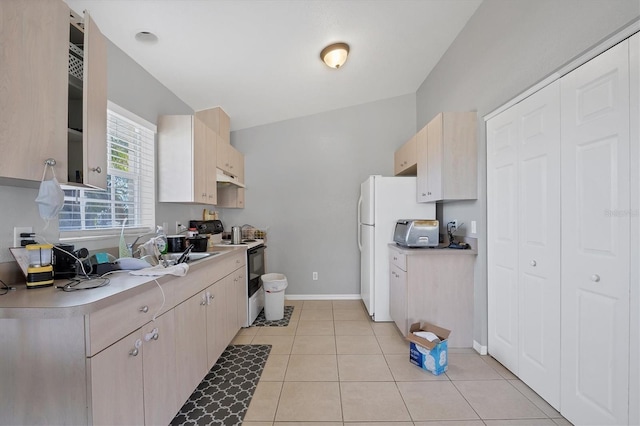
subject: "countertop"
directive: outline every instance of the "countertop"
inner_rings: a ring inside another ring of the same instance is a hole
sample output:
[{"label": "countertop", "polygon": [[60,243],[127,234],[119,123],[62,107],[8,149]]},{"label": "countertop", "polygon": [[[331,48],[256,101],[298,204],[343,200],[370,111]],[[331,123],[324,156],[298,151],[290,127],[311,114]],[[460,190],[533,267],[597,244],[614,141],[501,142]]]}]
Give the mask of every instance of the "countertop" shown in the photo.
[{"label": "countertop", "polygon": [[401,246],[395,243],[389,243],[388,246],[406,255],[476,255],[478,254],[475,243],[477,239],[469,238],[464,238],[466,243],[470,244],[470,249],[452,249],[447,247],[448,244],[441,244],[436,247],[430,248],[410,248]]},{"label": "countertop", "polygon": [[[172,275],[156,276],[158,277],[129,275],[129,271],[118,271],[107,276],[110,281],[106,286],[92,289],[67,292],[55,287],[66,285],[70,280],[56,280],[53,287],[27,289],[26,285],[13,285],[17,290],[10,290],[7,294],[0,296],[0,318],[16,318],[20,317],[47,318],[69,317],[75,315],[82,315],[94,312],[112,303],[137,295],[155,286],[163,286],[172,280],[183,278]],[[221,254],[189,263],[189,270],[184,278],[198,274],[198,271],[221,262],[236,253],[246,251],[248,246],[237,246],[217,247],[208,251],[221,251]]]}]

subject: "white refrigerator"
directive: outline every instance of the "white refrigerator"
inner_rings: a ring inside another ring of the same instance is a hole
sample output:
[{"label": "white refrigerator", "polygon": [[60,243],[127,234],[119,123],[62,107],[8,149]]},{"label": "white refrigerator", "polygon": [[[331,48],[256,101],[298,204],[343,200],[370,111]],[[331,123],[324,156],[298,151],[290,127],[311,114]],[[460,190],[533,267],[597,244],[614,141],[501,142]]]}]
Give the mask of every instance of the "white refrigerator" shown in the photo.
[{"label": "white refrigerator", "polygon": [[389,259],[388,244],[393,242],[393,236],[396,220],[401,219],[435,219],[435,203],[416,203],[416,177],[385,177],[374,174],[361,184],[361,192],[358,204],[358,243],[361,254],[361,296],[370,316],[376,321],[392,321],[389,311]]}]

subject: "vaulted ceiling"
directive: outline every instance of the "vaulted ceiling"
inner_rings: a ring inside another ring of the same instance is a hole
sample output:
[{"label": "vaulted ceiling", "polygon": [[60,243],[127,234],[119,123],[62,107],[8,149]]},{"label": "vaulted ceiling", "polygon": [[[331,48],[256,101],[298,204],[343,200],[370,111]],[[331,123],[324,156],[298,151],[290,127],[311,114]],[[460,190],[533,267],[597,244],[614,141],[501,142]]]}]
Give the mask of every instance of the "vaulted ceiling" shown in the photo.
[{"label": "vaulted ceiling", "polygon": [[[87,10],[107,38],[132,58],[194,110],[220,106],[231,116],[231,129],[236,130],[360,104],[415,92],[479,6],[482,0],[64,0],[77,13]],[[332,42],[347,42],[351,50],[346,64],[339,70],[329,69],[319,58],[320,51]],[[134,36],[141,31],[152,32],[159,39],[154,43],[139,42]]]}]

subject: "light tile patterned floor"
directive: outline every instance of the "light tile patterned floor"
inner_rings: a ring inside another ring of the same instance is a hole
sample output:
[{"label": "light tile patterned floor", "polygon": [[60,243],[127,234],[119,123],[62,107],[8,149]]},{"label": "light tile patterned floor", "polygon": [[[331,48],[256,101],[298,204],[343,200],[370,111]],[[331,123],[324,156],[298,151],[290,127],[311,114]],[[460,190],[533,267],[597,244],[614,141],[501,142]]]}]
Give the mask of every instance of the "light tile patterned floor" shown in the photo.
[{"label": "light tile patterned floor", "polygon": [[234,340],[234,344],[268,344],[273,345],[263,373],[244,420],[244,426],[293,426],[314,422],[319,426],[387,426],[507,426],[542,426],[571,425],[559,413],[493,358],[479,355],[471,349],[451,349],[449,355],[449,371],[443,375],[435,376],[409,363],[409,347],[393,323],[375,323],[370,320],[361,301],[344,300],[328,301],[285,301],[295,307],[288,327],[253,327],[241,330]]}]

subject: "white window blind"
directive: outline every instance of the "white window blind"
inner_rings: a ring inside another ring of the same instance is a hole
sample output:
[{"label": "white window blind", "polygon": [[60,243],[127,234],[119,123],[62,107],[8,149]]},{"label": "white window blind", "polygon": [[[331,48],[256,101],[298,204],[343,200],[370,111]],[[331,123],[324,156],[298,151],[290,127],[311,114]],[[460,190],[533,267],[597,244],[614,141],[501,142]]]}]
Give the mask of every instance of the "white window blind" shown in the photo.
[{"label": "white window blind", "polygon": [[[65,205],[59,216],[59,228],[61,232],[120,229],[126,218],[126,228],[153,228],[155,220],[154,157],[154,145],[155,131],[108,109],[107,114],[107,133],[106,137],[108,166],[107,191],[102,191],[85,188],[65,187]],[[110,234],[108,231],[101,234]]]}]

